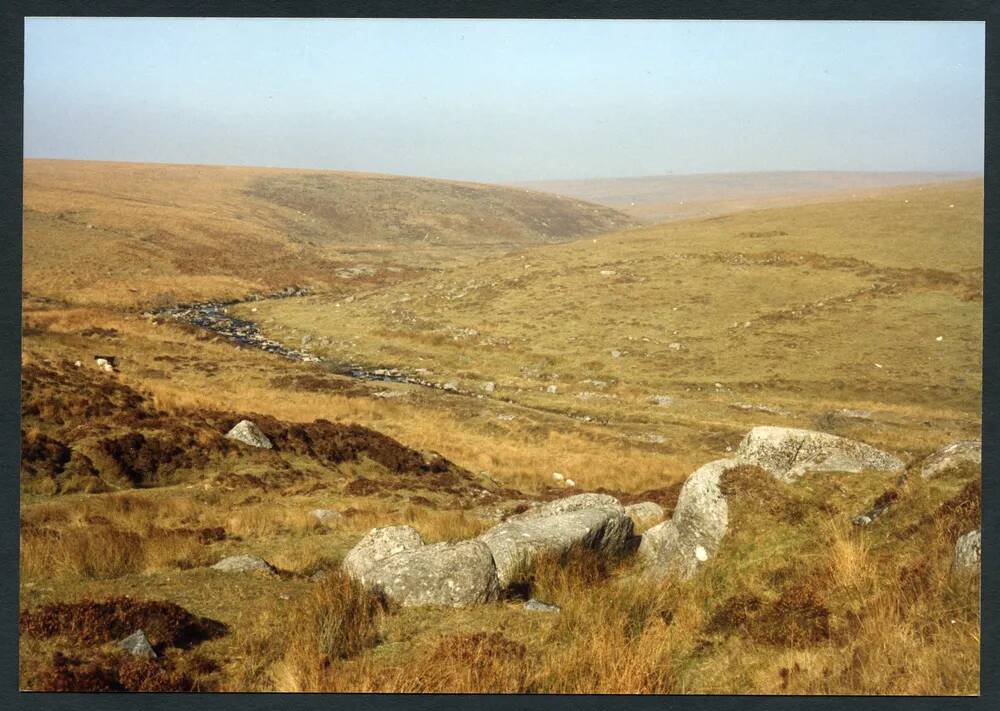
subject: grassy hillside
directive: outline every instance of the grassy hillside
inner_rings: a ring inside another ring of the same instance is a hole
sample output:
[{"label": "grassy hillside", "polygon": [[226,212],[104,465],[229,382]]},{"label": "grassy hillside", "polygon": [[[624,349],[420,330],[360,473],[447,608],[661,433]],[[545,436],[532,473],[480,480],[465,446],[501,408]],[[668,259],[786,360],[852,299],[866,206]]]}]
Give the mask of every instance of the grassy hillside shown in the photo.
[{"label": "grassy hillside", "polygon": [[[535,229],[535,196],[495,203],[497,193],[384,178],[251,169],[28,162],[22,394],[20,686],[35,689],[610,692],[631,693],[978,694],[980,623],[978,578],[950,574],[955,538],[980,524],[980,469],[967,465],[901,486],[896,473],[828,474],[784,485],[749,467],[725,475],[731,526],[717,554],[692,581],[644,582],[632,557],[612,562],[583,554],[541,561],[523,574],[531,594],[562,607],[556,615],[527,612],[518,596],[466,609],[383,607],[336,572],[344,555],[371,527],[410,523],[430,542],[473,537],[527,504],[585,491],[607,491],[625,503],[656,501],[669,513],[687,476],[704,462],[725,456],[755,424],[804,426],[860,439],[912,461],[948,442],[980,437],[983,183],[975,181],[892,191],[877,196],[636,228],[561,243],[565,233]],[[212,333],[139,315],[148,301],[245,293],[294,283],[314,285],[317,295],[236,305],[229,310],[259,323],[265,335],[325,356],[328,363],[300,363],[227,342]],[[396,368],[451,389],[353,379],[334,372],[345,363]],[[279,446],[251,452],[220,436],[242,416],[257,422]],[[112,643],[141,625],[163,653],[150,662],[126,658]],[[223,555],[261,555],[274,571],[243,576],[210,569]],[[472,243],[462,204],[497,217],[486,244]],[[896,501],[872,526],[855,529],[849,520],[877,499]],[[426,223],[448,235],[439,246],[412,241]],[[119,358],[115,374],[94,368],[96,353]],[[498,225],[525,224],[515,245]],[[341,514],[322,522],[310,513],[319,507]],[[553,480],[554,471],[576,480],[575,489]],[[605,229],[581,215],[578,229]]]},{"label": "grassy hillside", "polygon": [[970,173],[926,172],[852,172],[783,171],[767,172],[704,174],[529,182],[519,185],[526,188],[564,195],[617,208],[644,222],[684,219],[756,209],[841,200],[846,198],[873,195],[888,188],[976,178]]},{"label": "grassy hillside", "polygon": [[[358,295],[350,303],[322,297],[262,304],[257,315],[269,331],[293,343],[307,333],[326,345],[316,351],[335,361],[432,372],[432,378],[481,395],[484,382],[496,382],[494,397],[545,410],[609,423],[605,428],[640,438],[653,429],[665,439],[659,447],[685,460],[719,441],[729,442],[745,424],[762,416],[770,422],[808,424],[827,411],[847,407],[881,410],[887,419],[872,436],[905,449],[926,447],[931,439],[978,432],[981,375],[982,184],[964,183],[923,188],[875,199],[765,211],[652,227],[515,254],[480,265]],[[936,432],[911,431],[902,422],[935,421]],[[656,396],[671,398],[673,405],[656,405]]]},{"label": "grassy hillside", "polygon": [[349,290],[357,283],[389,283],[405,278],[411,270],[477,259],[509,250],[613,230],[628,224],[628,218],[611,209],[524,190],[416,178],[301,170],[37,160],[26,160],[24,174],[24,288],[30,293],[80,304],[132,304],[240,296],[253,291],[269,291],[294,283],[335,291]]}]

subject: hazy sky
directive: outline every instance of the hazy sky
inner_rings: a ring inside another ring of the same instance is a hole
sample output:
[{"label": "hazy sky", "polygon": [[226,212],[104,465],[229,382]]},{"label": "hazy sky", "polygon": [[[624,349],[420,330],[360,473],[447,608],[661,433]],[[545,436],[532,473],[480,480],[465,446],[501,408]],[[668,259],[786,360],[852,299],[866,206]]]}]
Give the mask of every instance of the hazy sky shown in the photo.
[{"label": "hazy sky", "polygon": [[491,181],[767,170],[982,170],[984,143],[984,27],[983,23],[603,21],[28,19],[25,24],[25,156],[115,160],[332,168]]}]

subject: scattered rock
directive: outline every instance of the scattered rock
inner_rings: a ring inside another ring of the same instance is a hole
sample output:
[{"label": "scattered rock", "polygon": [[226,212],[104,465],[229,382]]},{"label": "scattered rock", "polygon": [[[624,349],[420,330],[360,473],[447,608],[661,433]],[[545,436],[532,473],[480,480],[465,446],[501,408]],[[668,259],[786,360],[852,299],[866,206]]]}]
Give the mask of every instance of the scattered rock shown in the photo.
[{"label": "scattered rock", "polygon": [[650,401],[655,404],[659,406],[669,406],[673,404],[673,398],[669,396],[665,395],[655,395],[650,397]]},{"label": "scattered rock", "polygon": [[760,412],[768,414],[787,416],[791,414],[787,410],[767,405],[738,402],[730,405],[731,408],[742,411],[749,412]]},{"label": "scattered rock", "polygon": [[442,389],[453,392],[458,390],[458,383],[455,381],[449,381],[443,384]]},{"label": "scattered rock", "polygon": [[974,574],[979,573],[981,561],[981,530],[974,530],[960,537],[956,543],[952,568],[954,572],[961,574]]},{"label": "scattered rock", "polygon": [[254,423],[249,420],[242,420],[233,427],[225,436],[226,438],[242,442],[248,445],[260,448],[271,449],[273,445],[263,432]]},{"label": "scattered rock", "polygon": [[460,607],[489,602],[499,598],[500,587],[492,554],[487,546],[480,540],[469,540],[456,543],[440,543],[422,546],[397,553],[374,563],[358,579],[366,587],[378,590],[390,600],[404,606],[433,605]]},{"label": "scattered rock", "polygon": [[611,496],[599,494],[579,494],[547,503],[513,517],[489,530],[479,537],[492,552],[501,586],[506,587],[522,566],[530,564],[536,555],[544,553],[561,554],[576,546],[597,550],[612,556],[624,553],[633,537],[634,526],[621,504]]},{"label": "scattered rock", "polygon": [[673,573],[682,579],[688,579],[715,554],[728,526],[728,505],[719,487],[720,477],[724,471],[740,464],[736,459],[722,459],[705,464],[691,475],[682,487],[672,518],[651,528],[643,534],[638,553],[647,566],[649,574],[659,578]]},{"label": "scattered rock", "polygon": [[149,642],[143,630],[141,629],[116,643],[118,647],[123,649],[134,656],[149,658],[156,658],[157,656],[152,646]]},{"label": "scattered rock", "polygon": [[792,481],[809,472],[837,471],[846,472],[859,472],[864,470],[893,471],[903,468],[903,462],[896,457],[868,445],[841,437],[825,433],[799,429],[765,426],[760,426],[752,429],[742,441],[735,456],[743,463],[752,464],[763,468],[782,481]]},{"label": "scattered rock", "polygon": [[966,462],[981,465],[981,442],[977,440],[967,440],[950,444],[938,450],[923,460],[918,466],[919,475],[925,479],[932,478],[947,469]]},{"label": "scattered rock", "polygon": [[244,554],[244,555],[231,556],[224,558],[210,568],[223,572],[228,572],[241,573],[259,571],[274,572],[274,568],[267,562],[261,558],[253,555]]},{"label": "scattered rock", "polygon": [[844,408],[830,413],[834,419],[842,419],[868,421],[872,420],[874,414],[870,411],[861,409]]},{"label": "scattered rock", "polygon": [[415,529],[407,525],[371,529],[348,553],[343,562],[343,568],[351,576],[359,579],[370,569],[383,560],[403,552],[419,548],[424,545],[423,539]]},{"label": "scattered rock", "polygon": [[664,509],[657,503],[648,501],[638,503],[626,506],[624,510],[636,526],[652,524],[657,523],[663,520],[665,513]]},{"label": "scattered rock", "polygon": [[558,606],[542,602],[532,598],[525,602],[523,607],[526,610],[534,612],[549,613],[556,613],[560,612],[560,608]]},{"label": "scattered rock", "polygon": [[310,512],[321,523],[328,525],[343,518],[343,515],[338,511],[327,509],[315,509]]}]

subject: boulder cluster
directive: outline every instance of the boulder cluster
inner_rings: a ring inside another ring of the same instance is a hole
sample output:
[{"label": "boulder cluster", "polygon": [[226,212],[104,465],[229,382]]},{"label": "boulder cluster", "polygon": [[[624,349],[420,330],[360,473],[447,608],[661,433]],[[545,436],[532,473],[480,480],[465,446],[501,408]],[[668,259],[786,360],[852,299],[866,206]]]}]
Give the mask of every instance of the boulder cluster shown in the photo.
[{"label": "boulder cluster", "polygon": [[562,554],[574,548],[592,549],[612,557],[624,554],[634,539],[633,524],[622,505],[610,495],[580,494],[541,505],[498,524],[477,538],[453,543],[425,544],[419,533],[410,526],[395,526],[372,529],[347,555],[343,563],[344,571],[367,587],[378,590],[389,599],[404,606],[435,604],[459,607],[496,600],[516,579],[519,572],[541,554]]},{"label": "boulder cluster", "polygon": [[[749,431],[732,458],[710,461],[691,474],[681,488],[674,511],[667,521],[662,507],[650,501],[625,506],[608,494],[584,493],[536,505],[526,511],[506,518],[476,538],[454,542],[427,544],[416,529],[403,525],[371,529],[348,553],[342,564],[346,574],[402,606],[433,605],[460,607],[498,600],[540,556],[559,556],[576,549],[590,550],[612,559],[637,549],[644,574],[657,580],[669,576],[687,580],[716,555],[729,526],[729,505],[720,482],[725,472],[737,466],[753,465],[782,482],[795,482],[808,474],[822,472],[901,471],[905,463],[895,456],[862,443],[826,433],[799,429],[763,426]],[[941,449],[914,467],[925,477],[951,464],[979,460],[979,442],[960,442]],[[979,570],[981,535],[977,530],[957,540],[953,570],[965,573]],[[238,556],[220,561],[214,568],[224,571],[270,570],[268,563],[252,556]],[[240,422],[227,436],[254,446],[269,448],[270,444],[251,422]],[[312,513],[322,521],[336,518],[336,512],[317,510]],[[526,609],[552,611],[558,609],[532,600]],[[652,526],[640,536],[635,535],[636,527]]]}]

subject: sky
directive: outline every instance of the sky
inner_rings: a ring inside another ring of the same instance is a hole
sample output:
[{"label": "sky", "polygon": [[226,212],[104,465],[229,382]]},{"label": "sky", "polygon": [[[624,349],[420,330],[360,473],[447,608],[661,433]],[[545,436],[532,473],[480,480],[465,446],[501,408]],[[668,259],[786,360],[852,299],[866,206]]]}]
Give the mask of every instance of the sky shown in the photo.
[{"label": "sky", "polygon": [[491,182],[770,170],[982,171],[984,146],[984,23],[958,22],[547,21],[30,18],[25,21],[24,157],[321,168],[378,172]]}]

